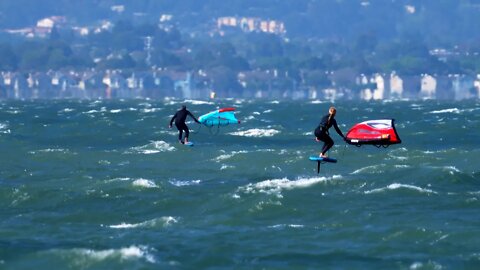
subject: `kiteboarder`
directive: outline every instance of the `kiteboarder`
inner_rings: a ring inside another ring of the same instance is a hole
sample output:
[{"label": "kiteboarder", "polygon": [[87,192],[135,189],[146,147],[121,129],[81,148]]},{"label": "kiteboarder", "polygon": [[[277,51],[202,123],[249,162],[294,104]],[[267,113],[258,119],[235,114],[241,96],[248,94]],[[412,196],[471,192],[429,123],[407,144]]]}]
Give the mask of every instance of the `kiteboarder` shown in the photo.
[{"label": "kiteboarder", "polygon": [[329,107],[329,114],[323,116],[317,128],[315,129],[314,134],[316,138],[316,141],[320,141],[324,142],[321,152],[319,156],[323,158],[327,157],[326,152],[334,145],[334,141],[332,139],[329,135],[329,128],[333,126],[338,134],[345,140],[344,136],[339,128],[335,119],[336,111],[335,107]]},{"label": "kiteboarder", "polygon": [[[172,124],[175,120],[175,125],[177,128],[179,132],[178,138],[180,143],[184,144],[189,142],[188,141],[189,133],[189,129],[185,122],[188,115],[189,116],[195,121],[195,122],[200,123],[191,112],[187,110],[185,105],[182,105],[181,109],[177,111],[173,117],[171,119],[169,124],[169,128],[172,128]],[[185,131],[185,133],[184,142],[182,139],[183,131]]]}]

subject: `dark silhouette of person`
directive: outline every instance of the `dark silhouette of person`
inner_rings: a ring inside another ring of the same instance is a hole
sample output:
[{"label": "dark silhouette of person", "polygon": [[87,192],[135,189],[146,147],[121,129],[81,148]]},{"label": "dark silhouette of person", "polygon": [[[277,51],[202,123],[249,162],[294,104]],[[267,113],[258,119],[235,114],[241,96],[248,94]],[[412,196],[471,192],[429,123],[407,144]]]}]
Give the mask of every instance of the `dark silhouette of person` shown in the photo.
[{"label": "dark silhouette of person", "polygon": [[338,134],[345,140],[345,137],[342,132],[339,128],[335,119],[336,111],[335,107],[330,107],[329,114],[323,116],[317,128],[315,129],[314,134],[316,138],[316,141],[320,141],[324,142],[321,152],[319,156],[322,157],[327,157],[326,153],[335,143],[329,135],[329,129],[333,126]]},{"label": "dark silhouette of person", "polygon": [[[191,112],[187,110],[185,104],[184,106],[183,104],[181,109],[177,111],[171,119],[169,124],[169,128],[172,128],[172,124],[175,120],[175,125],[179,132],[178,138],[180,143],[185,144],[183,143],[188,143],[189,133],[189,129],[185,122],[188,115],[189,116],[195,121],[195,122],[200,123],[196,118]],[[184,140],[182,140],[183,131],[185,131],[185,135]]]}]

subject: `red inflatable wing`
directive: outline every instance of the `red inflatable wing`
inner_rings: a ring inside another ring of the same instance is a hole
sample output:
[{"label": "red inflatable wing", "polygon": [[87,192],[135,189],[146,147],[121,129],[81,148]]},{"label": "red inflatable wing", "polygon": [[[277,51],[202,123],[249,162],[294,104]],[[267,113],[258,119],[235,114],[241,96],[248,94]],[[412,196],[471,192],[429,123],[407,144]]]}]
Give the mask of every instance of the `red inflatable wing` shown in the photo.
[{"label": "red inflatable wing", "polygon": [[380,120],[371,120],[359,123],[355,125],[348,131],[346,135],[346,139],[347,143],[359,146],[366,144],[374,145],[378,147],[382,146],[387,147],[392,144],[396,144],[401,143],[400,139],[394,125],[394,119],[384,119]]}]

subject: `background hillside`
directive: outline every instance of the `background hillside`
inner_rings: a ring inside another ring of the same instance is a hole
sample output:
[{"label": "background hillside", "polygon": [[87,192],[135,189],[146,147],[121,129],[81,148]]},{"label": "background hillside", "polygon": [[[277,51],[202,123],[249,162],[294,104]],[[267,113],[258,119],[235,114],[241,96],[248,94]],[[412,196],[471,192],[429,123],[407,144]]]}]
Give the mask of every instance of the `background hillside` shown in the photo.
[{"label": "background hillside", "polygon": [[[59,0],[20,0],[12,1],[6,0],[0,2],[0,28],[25,26],[34,24],[38,20],[53,14],[67,17],[78,24],[87,24],[102,19],[129,19],[140,18],[148,22],[157,22],[160,14],[168,13],[174,15],[181,29],[192,31],[212,22],[215,18],[225,16],[249,16],[266,18],[283,21],[286,25],[288,36],[292,38],[301,37],[328,39],[345,39],[352,40],[363,34],[375,39],[405,38],[420,35],[430,45],[476,42],[480,33],[479,0],[334,0],[222,0],[207,0],[203,1],[191,0],[172,1],[162,0],[85,0],[81,1]],[[113,11],[112,6],[124,6],[123,12]]]}]

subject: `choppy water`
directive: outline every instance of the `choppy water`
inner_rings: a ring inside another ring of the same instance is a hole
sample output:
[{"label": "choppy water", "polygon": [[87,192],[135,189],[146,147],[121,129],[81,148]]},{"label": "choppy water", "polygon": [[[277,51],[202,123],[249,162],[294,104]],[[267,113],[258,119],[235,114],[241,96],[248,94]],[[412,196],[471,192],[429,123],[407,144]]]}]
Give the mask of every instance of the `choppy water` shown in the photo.
[{"label": "choppy water", "polygon": [[431,101],[362,103],[350,102],[336,103],[338,120],[344,133],[355,123],[368,119],[395,118],[403,144],[386,148],[345,146],[336,134],[331,135],[337,143],[329,155],[338,158],[339,163],[323,165],[321,173],[317,176],[315,164],[307,160],[309,155],[318,153],[321,145],[314,142],[312,131],[331,104],[324,102],[272,102],[225,100],[218,102],[187,101],[188,108],[197,116],[220,107],[236,107],[241,124],[211,131],[191,123],[196,133],[190,137],[197,144],[191,148],[176,144],[176,131],[167,128],[170,117],[182,103],[174,101],[88,101],[0,102],[0,269],[246,269],[480,269],[480,104],[475,101],[451,103]]}]

